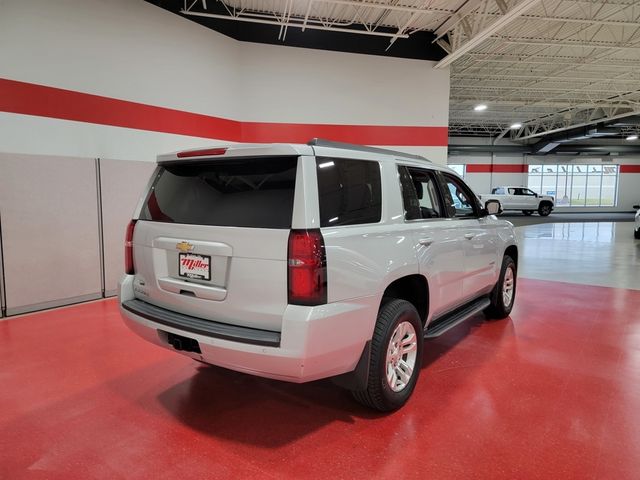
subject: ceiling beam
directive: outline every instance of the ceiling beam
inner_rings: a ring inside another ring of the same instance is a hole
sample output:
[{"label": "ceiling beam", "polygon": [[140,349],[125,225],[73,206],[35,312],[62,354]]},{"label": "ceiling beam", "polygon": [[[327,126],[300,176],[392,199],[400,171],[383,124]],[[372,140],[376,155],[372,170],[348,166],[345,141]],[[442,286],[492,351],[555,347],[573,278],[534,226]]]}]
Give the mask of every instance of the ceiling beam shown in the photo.
[{"label": "ceiling beam", "polygon": [[242,22],[271,25],[282,27],[318,30],[330,31],[382,37],[399,38],[408,38],[409,34],[390,33],[331,26],[319,25],[308,19],[305,24],[303,19],[295,17],[291,17],[286,20],[257,18],[254,16],[246,16],[239,13],[235,15],[225,15],[181,10],[180,13],[184,15],[191,16],[205,17]]},{"label": "ceiling beam", "polygon": [[540,2],[540,0],[522,0],[494,22],[473,36],[465,43],[448,55],[434,66],[437,68],[444,68],[448,66],[453,62],[468,52],[482,43],[500,30],[507,26],[525,12]]}]

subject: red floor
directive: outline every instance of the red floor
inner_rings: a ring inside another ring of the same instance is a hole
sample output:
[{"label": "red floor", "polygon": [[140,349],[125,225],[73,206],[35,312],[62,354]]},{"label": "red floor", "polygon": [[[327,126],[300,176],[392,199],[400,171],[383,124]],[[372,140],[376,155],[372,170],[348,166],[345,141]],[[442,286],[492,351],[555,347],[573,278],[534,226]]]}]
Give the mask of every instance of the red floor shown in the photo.
[{"label": "red floor", "polygon": [[494,322],[472,321],[425,345],[426,356],[419,383],[411,401],[402,411],[386,416],[368,412],[326,381],[303,385],[286,384],[201,366],[186,358],[143,342],[122,325],[114,300],[81,305],[0,322],[0,479],[84,479],[339,478],[640,479],[640,292],[521,279],[516,306],[510,320]]}]

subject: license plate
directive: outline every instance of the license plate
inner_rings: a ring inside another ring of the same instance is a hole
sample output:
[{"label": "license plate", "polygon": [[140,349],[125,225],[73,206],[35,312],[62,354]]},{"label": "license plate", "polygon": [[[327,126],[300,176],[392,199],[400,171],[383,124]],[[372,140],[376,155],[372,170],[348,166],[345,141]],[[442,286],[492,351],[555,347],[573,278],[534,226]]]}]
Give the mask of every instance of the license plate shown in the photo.
[{"label": "license plate", "polygon": [[178,263],[179,261],[179,276],[188,278],[205,280],[209,281],[211,278],[211,257],[206,255],[202,255],[187,253],[179,253]]}]

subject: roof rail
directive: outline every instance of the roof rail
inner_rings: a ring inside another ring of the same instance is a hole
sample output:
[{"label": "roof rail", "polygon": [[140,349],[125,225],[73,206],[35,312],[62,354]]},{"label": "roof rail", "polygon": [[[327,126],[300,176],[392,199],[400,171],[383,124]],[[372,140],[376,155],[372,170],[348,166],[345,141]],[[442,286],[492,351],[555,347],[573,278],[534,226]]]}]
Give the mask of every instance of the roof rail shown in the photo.
[{"label": "roof rail", "polygon": [[354,144],[339,142],[317,138],[312,138],[306,145],[313,146],[337,148],[361,151],[375,153],[390,155],[395,155],[408,158],[425,161],[431,163],[433,162],[422,156],[388,149],[386,149],[366,146]]}]

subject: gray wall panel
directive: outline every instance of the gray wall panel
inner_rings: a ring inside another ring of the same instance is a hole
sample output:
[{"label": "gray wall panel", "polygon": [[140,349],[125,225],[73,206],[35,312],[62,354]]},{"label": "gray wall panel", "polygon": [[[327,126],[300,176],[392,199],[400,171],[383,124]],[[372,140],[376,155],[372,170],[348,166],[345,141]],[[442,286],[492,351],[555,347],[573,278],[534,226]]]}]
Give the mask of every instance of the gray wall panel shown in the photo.
[{"label": "gray wall panel", "polygon": [[8,313],[29,310],[29,305],[36,309],[43,305],[62,304],[101,295],[101,279],[99,255],[98,220],[96,176],[94,159],[5,154],[0,154],[0,210],[2,217],[2,233],[6,300]]},{"label": "gray wall panel", "polygon": [[106,295],[114,294],[117,287],[117,283],[124,271],[124,240],[126,227],[132,217],[133,212],[147,183],[155,168],[155,163],[146,162],[100,159],[104,248],[105,284]]}]

